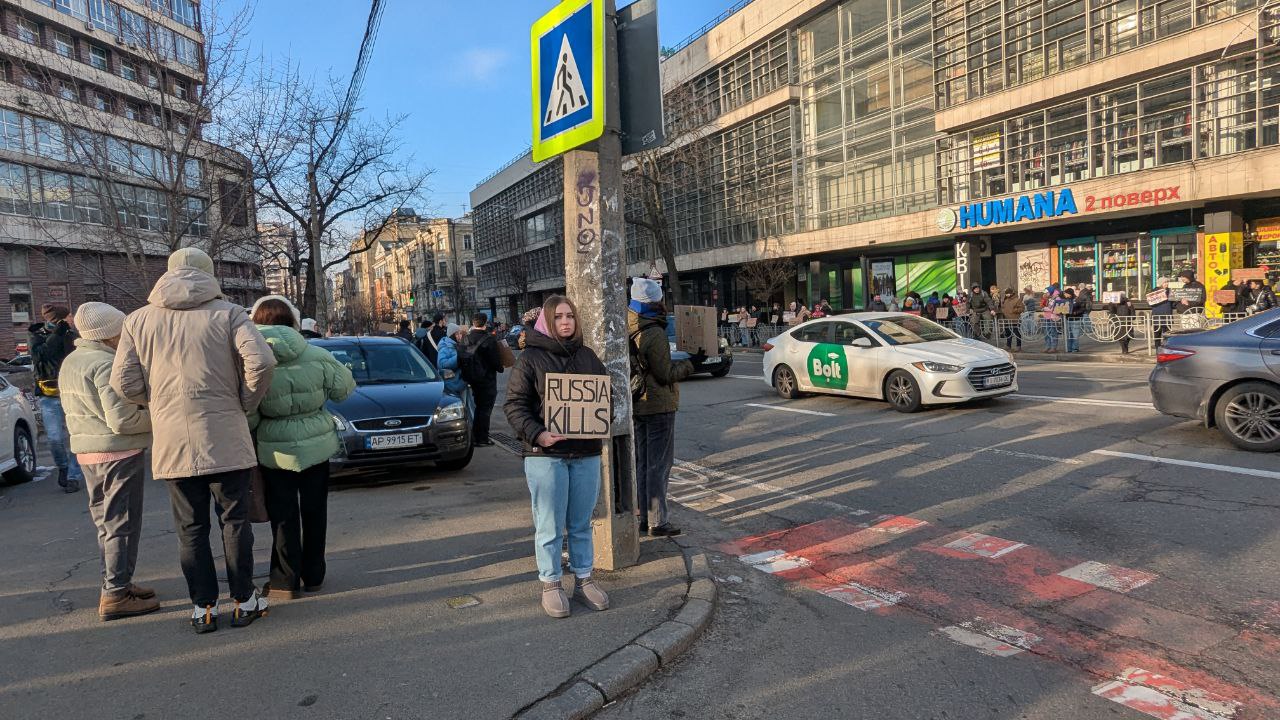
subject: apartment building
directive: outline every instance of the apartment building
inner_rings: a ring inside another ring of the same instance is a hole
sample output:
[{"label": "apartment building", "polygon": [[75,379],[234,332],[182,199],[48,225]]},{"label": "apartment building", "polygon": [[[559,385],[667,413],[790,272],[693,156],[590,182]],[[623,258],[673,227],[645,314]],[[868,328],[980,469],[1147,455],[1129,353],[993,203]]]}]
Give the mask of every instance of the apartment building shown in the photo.
[{"label": "apartment building", "polygon": [[[974,284],[1043,288],[1054,281],[1142,299],[1159,279],[1192,269],[1213,289],[1239,271],[1280,281],[1280,276],[1280,42],[1280,4],[1249,0],[1166,0],[1140,4],[1120,0],[757,0],[737,4],[711,28],[679,45],[661,64],[669,127],[698,128],[683,140],[699,144],[702,160],[664,195],[684,293],[688,301],[724,306],[756,301],[828,300],[840,308],[863,308],[873,294],[949,292]],[[535,166],[526,155],[489,177],[473,191],[482,292],[495,307],[515,304],[512,279],[535,250],[550,256],[536,283],[550,290],[563,287],[563,247],[557,159]],[[796,279],[774,298],[753,298],[736,270],[766,256],[794,259]],[[665,269],[647,234],[628,228],[628,259],[632,275]],[[546,237],[528,222],[545,213]]]},{"label": "apartment building", "polygon": [[89,300],[107,301],[129,311],[143,305],[171,250],[193,244],[214,256],[226,297],[247,306],[264,291],[258,257],[253,250],[254,212],[244,157],[203,139],[203,127],[210,119],[202,89],[206,79],[199,5],[191,0],[1,0],[0,13],[0,356],[25,339],[27,325],[38,320],[38,306],[49,301],[75,306]]},{"label": "apartment building", "polygon": [[360,298],[349,306],[370,309],[371,320],[379,323],[391,323],[406,319],[416,323],[438,312],[461,319],[476,309],[477,276],[471,217],[453,218],[428,218],[418,216],[414,210],[405,208],[397,211],[390,221],[379,232],[367,233],[353,244],[354,253],[350,260],[350,280],[343,281],[348,296]]}]

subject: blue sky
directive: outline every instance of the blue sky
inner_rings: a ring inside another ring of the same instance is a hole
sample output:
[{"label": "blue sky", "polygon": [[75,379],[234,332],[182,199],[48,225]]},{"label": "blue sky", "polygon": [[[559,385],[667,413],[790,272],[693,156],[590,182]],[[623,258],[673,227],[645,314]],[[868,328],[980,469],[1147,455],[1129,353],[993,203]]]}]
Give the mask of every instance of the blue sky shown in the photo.
[{"label": "blue sky", "polygon": [[[420,165],[435,169],[430,196],[432,207],[417,209],[452,216],[460,215],[474,185],[525,148],[530,140],[529,29],[534,20],[555,5],[555,0],[387,0],[381,29],[364,88],[362,105],[369,114],[409,115],[404,124],[404,147]],[[346,78],[354,62],[369,6],[368,0],[258,0],[251,40],[254,50],[275,61],[290,57],[308,74],[322,80],[330,73]],[[660,43],[672,46],[731,6],[735,0],[659,0]]]}]

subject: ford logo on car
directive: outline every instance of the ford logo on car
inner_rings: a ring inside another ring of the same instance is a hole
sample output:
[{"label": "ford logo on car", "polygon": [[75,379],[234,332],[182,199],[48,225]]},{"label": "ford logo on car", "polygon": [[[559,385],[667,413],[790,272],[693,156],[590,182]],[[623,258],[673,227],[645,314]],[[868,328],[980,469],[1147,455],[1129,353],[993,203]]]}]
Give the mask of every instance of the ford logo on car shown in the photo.
[{"label": "ford logo on car", "polygon": [[384,421],[384,427],[399,427],[403,422],[399,419],[389,419]]}]

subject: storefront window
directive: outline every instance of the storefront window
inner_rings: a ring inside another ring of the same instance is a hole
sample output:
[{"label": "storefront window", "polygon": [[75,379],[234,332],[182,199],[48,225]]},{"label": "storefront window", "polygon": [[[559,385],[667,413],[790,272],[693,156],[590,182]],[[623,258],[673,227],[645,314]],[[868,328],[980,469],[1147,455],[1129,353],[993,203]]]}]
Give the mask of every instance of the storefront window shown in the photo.
[{"label": "storefront window", "polygon": [[1137,236],[1112,236],[1108,238],[1101,238],[1099,250],[1101,261],[1099,280],[1100,292],[1122,292],[1132,298],[1142,298],[1149,284],[1144,285],[1143,276],[1149,276],[1150,260],[1143,257]]},{"label": "storefront window", "polygon": [[1197,272],[1198,248],[1197,238],[1194,228],[1181,228],[1170,231],[1156,231],[1152,233],[1155,262],[1154,274],[1150,279],[1153,283],[1149,286],[1154,288],[1154,281],[1161,277],[1174,279],[1183,271]]},{"label": "storefront window", "polygon": [[1096,277],[1097,263],[1095,250],[1096,246],[1092,238],[1084,238],[1077,241],[1067,241],[1075,243],[1061,246],[1061,276],[1063,285],[1073,287],[1082,284],[1091,287],[1096,287]]}]

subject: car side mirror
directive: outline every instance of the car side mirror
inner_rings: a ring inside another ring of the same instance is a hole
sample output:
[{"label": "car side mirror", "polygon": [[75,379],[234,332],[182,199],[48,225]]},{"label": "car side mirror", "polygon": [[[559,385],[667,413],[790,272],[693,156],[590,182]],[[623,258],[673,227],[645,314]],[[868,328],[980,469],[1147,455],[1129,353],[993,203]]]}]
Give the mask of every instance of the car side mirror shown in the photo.
[{"label": "car side mirror", "polygon": [[869,338],[861,337],[852,341],[851,346],[862,348],[871,348],[875,346]]}]

